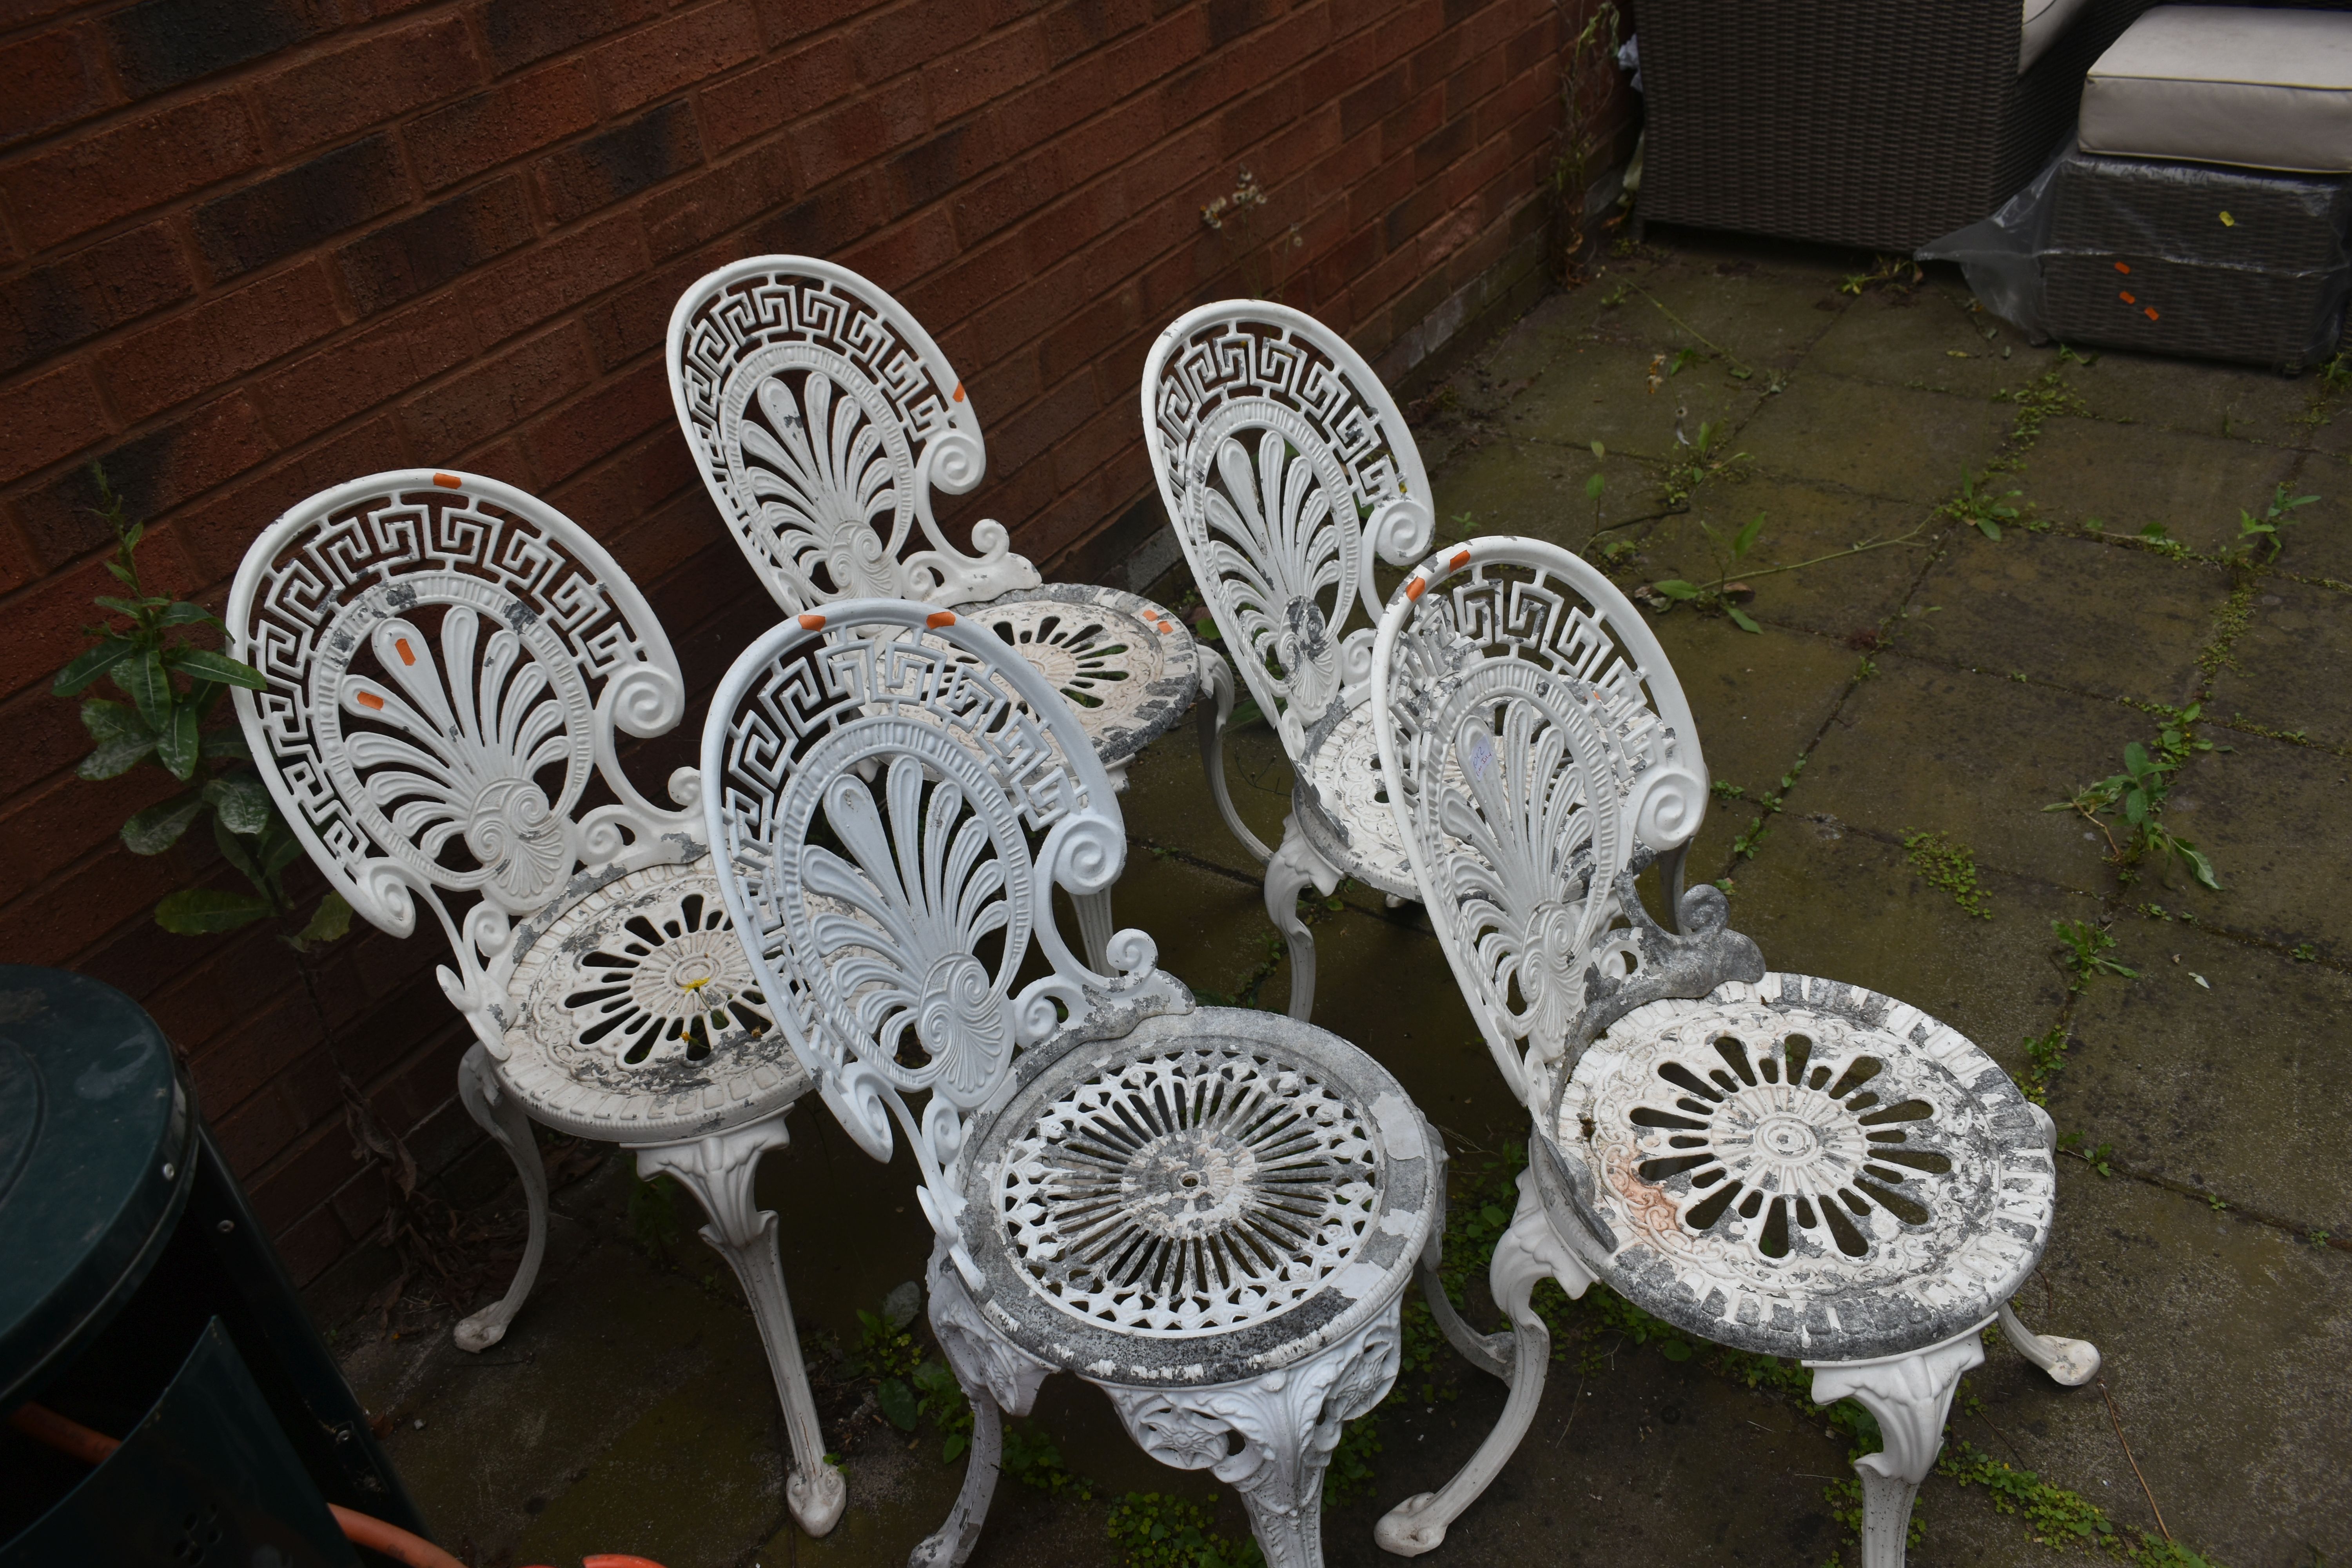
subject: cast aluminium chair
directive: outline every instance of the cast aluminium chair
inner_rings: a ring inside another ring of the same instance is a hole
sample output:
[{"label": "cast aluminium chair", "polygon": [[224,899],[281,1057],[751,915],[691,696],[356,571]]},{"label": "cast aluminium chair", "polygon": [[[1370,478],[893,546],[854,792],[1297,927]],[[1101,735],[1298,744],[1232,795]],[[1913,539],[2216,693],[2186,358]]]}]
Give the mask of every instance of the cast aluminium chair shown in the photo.
[{"label": "cast aluminium chair", "polygon": [[528,1247],[507,1296],[457,1325],[457,1343],[477,1352],[499,1342],[533,1286],[547,1240],[548,1191],[530,1122],[633,1150],[643,1175],[674,1174],[710,1215],[702,1237],[729,1259],[750,1298],[784,1410],[793,1464],[786,1498],[803,1529],[823,1535],[840,1516],[845,1487],[824,1455],[779,1263],[772,1213],[756,1210],[751,1180],[761,1153],[786,1143],[785,1113],[810,1083],[793,1055],[771,1036],[774,1007],[743,960],[702,842],[698,772],[677,770],[668,807],[646,800],[617,763],[617,737],[662,735],[682,718],[686,694],[669,642],[637,589],[586,531],[545,503],[494,479],[420,469],[376,474],[315,495],[279,518],[246,553],[228,603],[230,653],[260,669],[268,687],[235,697],[257,767],[304,849],[359,914],[397,938],[415,931],[421,904],[437,921],[456,959],[437,977],[475,1033],[457,1075],[463,1104],[513,1159],[529,1203]]},{"label": "cast aluminium chair", "polygon": [[969,1470],[948,1521],[912,1554],[915,1564],[960,1564],[973,1549],[996,1479],[1003,1410],[1026,1415],[1045,1377],[1066,1370],[1104,1390],[1135,1440],[1165,1464],[1213,1472],[1241,1493],[1268,1563],[1291,1568],[1319,1563],[1321,1477],[1342,1425],[1381,1399],[1398,1369],[1401,1294],[1439,1235],[1444,1149],[1392,1076],[1342,1039],[1276,1014],[1197,1006],[1137,929],[1112,937],[1108,971],[1088,969],[1055,929],[1051,894],[1107,889],[1121,870],[1126,841],[1110,780],[1055,689],[978,620],[906,601],[839,601],[779,626],[745,651],[720,683],[704,734],[705,808],[722,888],[750,965],[826,1103],[859,1146],[885,1162],[904,1135],[919,1168],[919,1199],[936,1234],[929,1271],[930,1321],[975,1413]]},{"label": "cast aluminium chair", "polygon": [[[1685,1331],[1749,1352],[1795,1357],[1814,1369],[1817,1402],[1853,1395],[1879,1419],[1885,1447],[1856,1461],[1864,1494],[1864,1561],[1871,1568],[1900,1564],[1913,1498],[1937,1453],[1958,1377],[1983,1359],[1979,1331],[1997,1318],[2011,1343],[2063,1384],[2088,1382],[2099,1364],[2092,1345],[2033,1335],[2008,1304],[2048,1243],[2054,1198],[2053,1128],[1990,1058],[1950,1027],[1898,1001],[1850,984],[1767,971],[1754,943],[1728,930],[1723,893],[1706,885],[1680,898],[1681,935],[1654,922],[1633,885],[1642,863],[1696,833],[1707,792],[1682,699],[1660,646],[1623,595],[1582,560],[1540,541],[1487,537],[1421,565],[1389,603],[1373,652],[1370,681],[1383,774],[1435,932],[1499,1068],[1535,1121],[1517,1212],[1494,1255],[1490,1282],[1517,1339],[1504,1417],[1469,1463],[1441,1491],[1405,1500],[1377,1529],[1381,1545],[1406,1555],[1428,1551],[1509,1459],[1539,1400],[1549,1342],[1529,1293],[1548,1275],[1576,1297],[1596,1279]],[[1643,685],[1675,721],[1660,724],[1637,700]]]},{"label": "cast aluminium chair", "polygon": [[[1372,370],[1339,336],[1303,312],[1268,302],[1229,300],[1194,310],[1168,327],[1150,351],[1141,383],[1141,413],[1156,479],[1197,586],[1295,772],[1292,803],[1279,851],[1268,850],[1238,816],[1228,792],[1217,733],[1203,724],[1203,757],[1215,803],[1232,832],[1265,868],[1265,906],[1287,942],[1291,965],[1290,1016],[1305,1020],[1312,1010],[1317,963],[1312,935],[1297,912],[1297,895],[1310,882],[1328,897],[1344,876],[1381,890],[1394,904],[1419,895],[1381,786],[1366,704],[1372,626],[1381,610],[1373,562],[1409,566],[1428,549],[1434,523],[1427,479],[1410,428]],[[1368,623],[1343,636],[1360,598]]]},{"label": "cast aluminium chair", "polygon": [[[987,468],[980,425],[962,383],[922,325],[889,294],[852,270],[813,258],[776,255],[750,258],[708,274],[686,290],[673,310],[667,343],[670,384],[679,425],[721,517],[780,609],[794,615],[844,597],[881,596],[922,601],[982,618],[1057,688],[1119,789],[1133,756],[1208,696],[1200,721],[1204,736],[1231,710],[1234,691],[1231,672],[1165,609],[1136,595],[1091,584],[1046,584],[995,520],[974,524],[971,555],[949,543],[933,514],[933,495],[970,492]],[[1113,923],[1108,889],[1079,901],[1078,917],[1090,960],[1099,965]]]},{"label": "cast aluminium chair", "polygon": [[933,493],[965,494],[980,482],[987,463],[979,421],[962,383],[922,325],[888,293],[855,272],[821,259],[782,255],[750,258],[709,274],[688,289],[672,310],[667,362],[677,419],[721,516],[780,608],[795,614],[842,597],[883,596],[925,601],[978,617],[1042,672],[1069,703],[1118,788],[1133,756],[1207,695],[1232,704],[1232,676],[1167,610],[1139,595],[1089,584],[1043,584],[1034,564],[1012,551],[1005,526],[990,519],[973,525],[971,555],[948,542],[933,514]]}]

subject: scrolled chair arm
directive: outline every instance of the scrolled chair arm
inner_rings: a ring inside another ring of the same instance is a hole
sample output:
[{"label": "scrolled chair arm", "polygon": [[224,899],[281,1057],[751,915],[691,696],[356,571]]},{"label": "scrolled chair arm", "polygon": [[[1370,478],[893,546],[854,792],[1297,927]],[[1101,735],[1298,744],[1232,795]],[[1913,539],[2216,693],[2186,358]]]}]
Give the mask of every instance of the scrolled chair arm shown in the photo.
[{"label": "scrolled chair arm", "polygon": [[1427,500],[1413,496],[1402,496],[1380,504],[1365,522],[1365,539],[1378,555],[1392,566],[1411,567],[1428,552],[1433,535],[1434,517]]},{"label": "scrolled chair arm", "polygon": [[1083,895],[1103,892],[1114,885],[1124,869],[1126,841],[1122,825],[1092,810],[1068,816],[1052,828],[1041,857],[1053,880],[1073,894]]}]

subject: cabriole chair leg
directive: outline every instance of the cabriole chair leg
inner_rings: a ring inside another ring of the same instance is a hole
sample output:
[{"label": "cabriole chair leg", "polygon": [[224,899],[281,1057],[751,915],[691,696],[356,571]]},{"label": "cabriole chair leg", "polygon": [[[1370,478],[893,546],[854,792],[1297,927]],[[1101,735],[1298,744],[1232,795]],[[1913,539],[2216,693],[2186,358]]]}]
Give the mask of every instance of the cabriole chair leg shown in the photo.
[{"label": "cabriole chair leg", "polygon": [[1541,1206],[1530,1172],[1520,1173],[1520,1198],[1511,1224],[1497,1243],[1490,1267],[1490,1291],[1509,1318],[1515,1342],[1508,1400],[1499,1421],[1469,1461],[1439,1492],[1416,1495],[1391,1510],[1375,1527],[1375,1542],[1387,1552],[1408,1556],[1426,1553],[1442,1544],[1450,1523],[1475,1501],[1512,1457],[1539,1405],[1549,1359],[1549,1331],[1530,1306],[1533,1289],[1543,1278],[1555,1278],[1572,1299],[1580,1297],[1593,1279],[1558,1237]]},{"label": "cabriole chair leg", "polygon": [[2103,1362],[2097,1348],[2089,1342],[2036,1333],[2021,1321],[2011,1302],[2001,1304],[1996,1316],[2004,1335],[2026,1359],[2063,1386],[2084,1386],[2095,1377]]},{"label": "cabriole chair leg", "polygon": [[1000,1472],[1002,1447],[1002,1413],[983,1381],[967,1378],[960,1368],[956,1373],[969,1402],[973,1421],[966,1473],[949,1517],[937,1531],[917,1545],[908,1558],[909,1568],[961,1568],[977,1546]]},{"label": "cabriole chair leg", "polygon": [[469,1115],[509,1154],[523,1189],[529,1215],[526,1250],[504,1298],[457,1323],[452,1336],[461,1350],[478,1353],[499,1343],[532,1289],[545,1254],[549,1218],[549,1188],[531,1123],[513,1097],[500,1089],[486,1047],[477,1040],[463,1057],[458,1074],[460,1099]]},{"label": "cabriole chair leg", "polygon": [[1906,1555],[1908,1523],[1916,1496],[1940,1450],[1944,1423],[1961,1375],[1984,1361],[1979,1324],[1937,1344],[1905,1355],[1857,1362],[1807,1363],[1816,1372],[1811,1397],[1820,1405],[1853,1396],[1878,1420],[1884,1441],[1883,1450],[1862,1457],[1854,1462],[1864,1492],[1862,1568],[1901,1568]]},{"label": "cabriole chair leg", "polygon": [[786,1480],[786,1504],[809,1535],[821,1538],[837,1523],[845,1504],[845,1487],[840,1471],[827,1461],[781,1268],[776,1238],[777,1215],[756,1208],[752,1183],[761,1155],[788,1143],[790,1138],[781,1113],[688,1143],[647,1146],[636,1150],[639,1174],[646,1179],[667,1173],[691,1190],[711,1221],[699,1234],[730,1262],[749,1300],[771,1363],[793,1456],[793,1472]]},{"label": "cabriole chair leg", "polygon": [[1311,884],[1326,897],[1335,892],[1341,876],[1306,843],[1294,815],[1286,817],[1282,846],[1266,865],[1264,897],[1268,916],[1285,939],[1292,969],[1288,1016],[1302,1022],[1310,1019],[1316,982],[1316,950],[1311,932],[1297,912],[1298,893]]},{"label": "cabriole chair leg", "polygon": [[1235,701],[1235,677],[1220,654],[1204,645],[1199,647],[1205,691],[1210,701],[1196,705],[1200,751],[1212,797],[1228,829],[1250,854],[1262,865],[1272,859],[1273,852],[1245,825],[1232,800],[1223,762],[1222,739]]}]

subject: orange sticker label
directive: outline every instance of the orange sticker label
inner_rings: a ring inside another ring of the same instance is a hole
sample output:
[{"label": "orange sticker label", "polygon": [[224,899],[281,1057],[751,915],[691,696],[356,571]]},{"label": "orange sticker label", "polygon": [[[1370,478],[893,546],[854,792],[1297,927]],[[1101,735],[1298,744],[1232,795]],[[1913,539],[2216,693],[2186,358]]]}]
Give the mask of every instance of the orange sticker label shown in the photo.
[{"label": "orange sticker label", "polygon": [[371,691],[362,690],[356,694],[355,700],[358,704],[373,710],[382,710],[385,704],[382,697]]},{"label": "orange sticker label", "polygon": [[2129,265],[2120,261],[2114,263],[2115,268],[2119,273],[2129,274],[2132,270]]},{"label": "orange sticker label", "polygon": [[404,665],[413,666],[416,661],[408,639],[404,637],[395,638],[395,647]]},{"label": "orange sticker label", "polygon": [[813,614],[803,614],[798,616],[798,623],[803,629],[814,630],[822,629],[826,623],[826,617],[822,615]]},{"label": "orange sticker label", "polygon": [[952,612],[941,611],[931,614],[927,617],[926,626],[932,628],[942,627],[955,624],[957,617]]},{"label": "orange sticker label", "polygon": [[441,488],[457,489],[462,488],[462,480],[455,475],[436,472],[434,476],[434,483]]},{"label": "orange sticker label", "polygon": [[1449,563],[1448,570],[1458,570],[1468,563],[1471,558],[1470,551],[1465,550],[1456,554]]},{"label": "orange sticker label", "polygon": [[2159,320],[2159,313],[2152,307],[2144,308],[2144,313],[2148,320],[2154,321]]},{"label": "orange sticker label", "polygon": [[1416,577],[1406,584],[1405,593],[1409,601],[1417,601],[1426,590],[1427,583],[1425,578]]},{"label": "orange sticker label", "polygon": [[960,403],[964,402],[965,396],[962,384],[959,382],[953,391],[952,395],[952,401]]},{"label": "orange sticker label", "polygon": [[2124,302],[2129,304],[2137,302],[2133,294],[2127,291],[2119,291],[2118,298]]}]

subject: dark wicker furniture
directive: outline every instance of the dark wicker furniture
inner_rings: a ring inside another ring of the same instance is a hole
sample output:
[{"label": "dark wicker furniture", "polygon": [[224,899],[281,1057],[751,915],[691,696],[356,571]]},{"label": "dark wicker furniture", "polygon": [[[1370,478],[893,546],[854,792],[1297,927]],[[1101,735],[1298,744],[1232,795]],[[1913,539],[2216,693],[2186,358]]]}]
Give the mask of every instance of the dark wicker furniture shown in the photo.
[{"label": "dark wicker furniture", "polygon": [[2021,26],[2020,0],[1643,0],[1637,8],[1648,132],[1637,214],[1643,221],[1677,223],[1905,253],[1990,213],[2030,179],[2072,132],[2084,75],[2093,62],[2153,0],[2094,0],[2025,75],[2017,74]]},{"label": "dark wicker furniture", "polygon": [[2352,178],[2290,175],[2073,153],[2060,163],[2050,187],[2050,228],[2040,257],[2047,331],[2061,341],[2267,365],[2292,372],[2326,357],[2338,339],[2352,271],[2347,266],[2345,237],[2352,216]]}]

